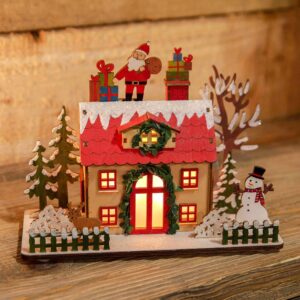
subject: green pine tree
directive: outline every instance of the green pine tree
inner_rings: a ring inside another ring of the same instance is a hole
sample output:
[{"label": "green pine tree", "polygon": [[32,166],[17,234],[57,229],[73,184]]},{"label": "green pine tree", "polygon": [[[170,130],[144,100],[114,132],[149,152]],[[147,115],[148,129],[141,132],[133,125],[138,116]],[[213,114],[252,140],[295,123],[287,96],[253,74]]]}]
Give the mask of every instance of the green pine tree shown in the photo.
[{"label": "green pine tree", "polygon": [[35,196],[39,198],[39,204],[40,210],[44,209],[47,204],[47,198],[52,199],[57,198],[57,187],[50,183],[52,179],[52,174],[44,168],[52,168],[54,164],[43,156],[43,152],[46,150],[38,140],[35,147],[33,150],[34,153],[36,153],[35,157],[29,161],[29,165],[37,168],[26,176],[26,181],[28,182],[33,181],[33,184],[27,189],[23,192],[31,198]]},{"label": "green pine tree", "polygon": [[226,208],[225,213],[230,214],[235,214],[239,208],[241,204],[240,196],[235,193],[235,184],[239,183],[239,180],[236,179],[235,162],[232,158],[231,152],[229,153],[224,161],[222,171],[221,169],[221,174],[219,178],[219,182],[217,183],[218,189],[214,193],[214,208],[218,209],[221,208]]},{"label": "green pine tree", "polygon": [[68,182],[72,183],[78,180],[79,175],[71,170],[69,169],[69,165],[79,165],[80,161],[80,157],[72,152],[74,151],[78,151],[79,148],[76,142],[75,131],[66,123],[70,119],[67,115],[65,106],[63,106],[60,114],[58,117],[60,124],[51,131],[57,134],[57,137],[49,142],[49,146],[56,148],[53,153],[50,159],[54,164],[56,168],[53,173],[52,182],[57,183],[58,190],[58,194],[59,206],[63,208],[68,208]]}]

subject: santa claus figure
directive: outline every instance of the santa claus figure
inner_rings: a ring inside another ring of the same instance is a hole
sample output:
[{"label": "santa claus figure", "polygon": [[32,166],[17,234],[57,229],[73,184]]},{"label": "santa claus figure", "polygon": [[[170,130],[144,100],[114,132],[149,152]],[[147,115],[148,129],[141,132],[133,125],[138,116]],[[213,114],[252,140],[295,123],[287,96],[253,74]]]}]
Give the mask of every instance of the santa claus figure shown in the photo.
[{"label": "santa claus figure", "polygon": [[148,42],[141,45],[133,51],[132,55],[128,59],[128,63],[124,67],[119,70],[115,76],[116,79],[121,80],[125,77],[126,93],[125,101],[131,101],[133,94],[135,88],[137,96],[136,101],[142,101],[144,94],[144,90],[148,80],[151,74],[155,74],[148,66],[148,61],[145,59],[148,55],[150,50],[150,46],[149,42]]}]

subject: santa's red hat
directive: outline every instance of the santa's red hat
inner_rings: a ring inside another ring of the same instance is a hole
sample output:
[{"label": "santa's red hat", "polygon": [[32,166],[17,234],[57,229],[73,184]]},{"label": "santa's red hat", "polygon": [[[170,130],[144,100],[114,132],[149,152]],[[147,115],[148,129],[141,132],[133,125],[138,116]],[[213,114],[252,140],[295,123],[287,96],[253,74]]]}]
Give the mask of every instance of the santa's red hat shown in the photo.
[{"label": "santa's red hat", "polygon": [[146,55],[148,55],[150,51],[150,43],[149,41],[146,43],[144,43],[139,46],[136,50],[137,51],[144,53]]}]

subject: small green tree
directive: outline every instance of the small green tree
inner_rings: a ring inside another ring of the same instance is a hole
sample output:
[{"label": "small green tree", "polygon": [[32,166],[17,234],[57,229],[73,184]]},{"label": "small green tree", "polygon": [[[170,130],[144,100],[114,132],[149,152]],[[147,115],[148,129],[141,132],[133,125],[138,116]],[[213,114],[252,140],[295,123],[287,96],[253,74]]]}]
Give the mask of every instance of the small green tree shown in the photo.
[{"label": "small green tree", "polygon": [[217,183],[218,189],[214,193],[214,201],[213,199],[214,208],[218,209],[221,208],[226,208],[225,210],[221,210],[228,214],[235,214],[239,208],[241,204],[240,196],[235,193],[235,185],[240,182],[235,177],[237,173],[235,170],[235,162],[232,157],[231,153],[229,153],[226,158],[223,164],[223,168],[220,175],[219,180]]},{"label": "small green tree", "polygon": [[59,124],[57,127],[53,128],[52,132],[58,136],[49,142],[49,146],[56,148],[50,158],[56,168],[54,172],[53,171],[52,182],[57,183],[58,190],[57,192],[58,194],[59,206],[63,208],[68,208],[68,182],[72,183],[78,180],[79,175],[71,170],[69,169],[69,165],[79,165],[80,161],[80,157],[72,152],[74,151],[78,151],[79,147],[76,142],[75,131],[66,123],[70,119],[67,115],[65,106],[63,106],[60,115],[58,116]]},{"label": "small green tree", "polygon": [[49,182],[53,181],[52,180],[52,174],[44,168],[52,168],[54,164],[43,156],[43,152],[46,150],[38,140],[35,147],[33,150],[34,153],[36,153],[35,157],[29,161],[29,165],[37,168],[26,176],[26,181],[29,182],[33,181],[33,184],[27,189],[23,192],[31,198],[35,196],[39,198],[39,204],[40,210],[44,209],[47,204],[47,198],[52,199],[57,198],[57,187]]}]

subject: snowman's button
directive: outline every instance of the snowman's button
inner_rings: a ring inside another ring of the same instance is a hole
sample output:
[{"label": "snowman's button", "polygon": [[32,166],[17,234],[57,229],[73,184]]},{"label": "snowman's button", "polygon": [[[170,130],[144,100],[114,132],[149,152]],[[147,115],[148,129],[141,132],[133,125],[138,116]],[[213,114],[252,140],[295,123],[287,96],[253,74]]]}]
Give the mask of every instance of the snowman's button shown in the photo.
[{"label": "snowman's button", "polygon": [[248,202],[247,206],[251,205],[249,204]]},{"label": "snowman's button", "polygon": [[248,212],[251,210],[247,209]]}]

